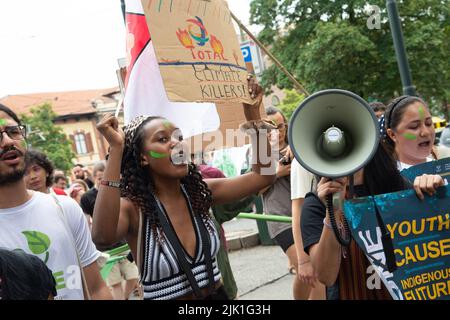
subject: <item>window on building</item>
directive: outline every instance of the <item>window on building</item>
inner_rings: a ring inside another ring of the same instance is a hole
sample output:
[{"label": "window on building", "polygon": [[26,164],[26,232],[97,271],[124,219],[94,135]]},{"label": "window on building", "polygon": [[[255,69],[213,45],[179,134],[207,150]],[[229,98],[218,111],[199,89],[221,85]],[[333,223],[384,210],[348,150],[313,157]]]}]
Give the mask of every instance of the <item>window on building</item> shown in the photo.
[{"label": "window on building", "polygon": [[72,141],[72,145],[73,151],[80,155],[88,154],[93,152],[93,147],[90,132],[86,133],[82,130],[80,131],[74,132],[74,134],[69,136],[70,137]]},{"label": "window on building", "polygon": [[75,140],[76,149],[78,154],[85,154],[87,153],[87,149],[85,136],[83,133],[79,133],[74,136]]}]

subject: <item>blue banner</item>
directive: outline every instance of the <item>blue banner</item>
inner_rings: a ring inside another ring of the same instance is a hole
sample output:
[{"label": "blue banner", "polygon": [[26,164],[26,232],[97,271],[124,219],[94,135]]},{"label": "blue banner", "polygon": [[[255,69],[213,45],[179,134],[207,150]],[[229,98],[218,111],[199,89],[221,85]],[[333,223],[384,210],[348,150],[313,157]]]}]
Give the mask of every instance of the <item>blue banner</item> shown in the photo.
[{"label": "blue banner", "polygon": [[[349,200],[344,202],[344,212],[354,239],[366,255],[391,295],[396,300],[433,300],[450,299],[450,186],[439,187],[436,194],[431,197],[426,195],[423,201],[418,199],[414,190],[408,190],[399,192]],[[386,266],[386,257],[382,243],[382,233],[376,218],[374,203],[375,201],[385,226],[391,237],[393,245],[397,269],[391,273]]]},{"label": "blue banner", "polygon": [[449,180],[450,174],[450,158],[445,158],[440,160],[428,162],[413,166],[407,169],[402,170],[400,173],[412,183],[416,177],[425,174],[436,174],[440,175],[445,179]]}]

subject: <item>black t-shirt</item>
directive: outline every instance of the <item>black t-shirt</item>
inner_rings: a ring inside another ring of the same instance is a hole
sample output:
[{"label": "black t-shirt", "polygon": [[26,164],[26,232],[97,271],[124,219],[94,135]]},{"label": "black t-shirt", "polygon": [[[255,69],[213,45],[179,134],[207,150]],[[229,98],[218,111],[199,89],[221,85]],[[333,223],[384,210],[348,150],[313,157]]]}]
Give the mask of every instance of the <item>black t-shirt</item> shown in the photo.
[{"label": "black t-shirt", "polygon": [[82,209],[85,214],[89,214],[92,218],[94,209],[96,199],[98,192],[97,188],[93,188],[84,193],[80,201],[80,205]]},{"label": "black t-shirt", "polygon": [[311,246],[319,242],[322,234],[323,228],[323,220],[326,215],[326,207],[318,197],[315,193],[310,192],[305,195],[304,203],[302,207],[301,222],[301,231],[303,243],[304,251],[309,254],[309,250]]},{"label": "black t-shirt", "polygon": [[[92,218],[95,205],[96,198],[98,193],[98,189],[94,188],[88,191],[84,194],[83,195],[80,202],[80,205],[82,209],[85,214],[89,214]],[[110,250],[125,244],[127,242],[125,241],[120,241],[120,242],[113,244],[115,245],[104,247],[98,246],[96,245],[97,249],[101,251],[105,251]]]},{"label": "black t-shirt", "polygon": [[[315,193],[311,192],[307,194],[306,193],[304,203],[302,207],[301,222],[301,229],[304,251],[309,254],[309,250],[311,246],[319,242],[320,240],[323,229],[323,220],[326,216],[326,208],[323,203]],[[368,191],[364,185],[358,185],[354,187],[354,195],[357,197],[363,197],[369,195]]]},{"label": "black t-shirt", "polygon": [[86,184],[87,184],[89,189],[90,189],[94,188],[95,184],[89,179],[87,178],[85,179],[84,180]]}]

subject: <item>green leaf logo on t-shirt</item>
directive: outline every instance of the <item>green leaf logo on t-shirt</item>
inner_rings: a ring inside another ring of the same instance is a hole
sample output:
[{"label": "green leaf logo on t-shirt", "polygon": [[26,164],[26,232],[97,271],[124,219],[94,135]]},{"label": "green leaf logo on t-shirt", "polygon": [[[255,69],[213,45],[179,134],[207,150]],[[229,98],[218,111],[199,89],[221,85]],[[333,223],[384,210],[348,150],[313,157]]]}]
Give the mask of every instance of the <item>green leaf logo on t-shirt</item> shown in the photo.
[{"label": "green leaf logo on t-shirt", "polygon": [[45,258],[44,263],[48,263],[47,262],[49,258],[49,252],[47,252],[50,246],[51,241],[50,241],[49,237],[45,234],[37,231],[23,231],[22,233],[24,234],[27,240],[28,244],[28,246],[31,252],[36,255],[45,253]]}]

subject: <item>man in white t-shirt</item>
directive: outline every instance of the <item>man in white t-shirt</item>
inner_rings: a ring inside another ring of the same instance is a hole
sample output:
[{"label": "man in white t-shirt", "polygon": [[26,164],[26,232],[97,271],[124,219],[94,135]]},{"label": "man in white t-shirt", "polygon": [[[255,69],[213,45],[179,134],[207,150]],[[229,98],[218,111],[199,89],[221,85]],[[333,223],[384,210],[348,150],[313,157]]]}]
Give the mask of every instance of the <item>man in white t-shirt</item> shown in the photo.
[{"label": "man in white t-shirt", "polygon": [[[112,299],[111,294],[100,275],[97,260],[100,254],[93,243],[86,220],[81,209],[75,201],[69,197],[51,195],[27,190],[23,177],[25,172],[25,160],[27,147],[25,139],[25,128],[12,110],[0,103],[0,247],[11,250],[19,249],[39,257],[51,269],[56,282],[58,295],[54,299],[84,299],[83,284],[79,263],[83,269],[88,290],[92,299]],[[79,262],[77,256],[77,251],[79,255]]]}]

